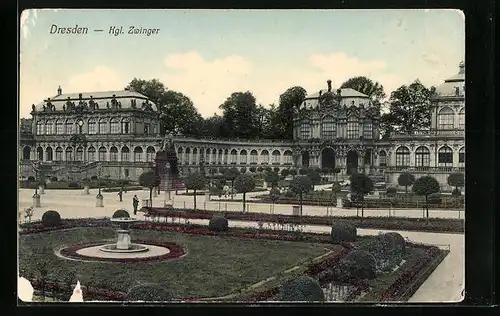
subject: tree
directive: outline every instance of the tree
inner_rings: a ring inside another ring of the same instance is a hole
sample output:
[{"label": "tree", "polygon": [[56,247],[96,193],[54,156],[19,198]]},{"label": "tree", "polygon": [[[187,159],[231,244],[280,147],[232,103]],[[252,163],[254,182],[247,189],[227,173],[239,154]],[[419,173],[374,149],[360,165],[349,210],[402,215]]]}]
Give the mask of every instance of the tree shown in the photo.
[{"label": "tree", "polygon": [[187,189],[189,190],[193,190],[194,204],[194,208],[192,209],[196,210],[196,202],[197,190],[201,190],[205,189],[207,182],[207,180],[204,175],[199,172],[194,172],[189,174],[188,174],[184,180],[184,184]]},{"label": "tree", "polygon": [[274,214],[274,205],[279,198],[281,194],[280,195],[280,190],[276,187],[274,187],[270,189],[269,195],[273,203],[272,206],[272,211]]},{"label": "tree", "polygon": [[448,176],[447,181],[448,185],[456,187],[454,189],[455,195],[460,195],[460,190],[458,189],[462,187],[465,185],[465,181],[464,174],[462,173],[453,173]]},{"label": "tree", "polygon": [[289,187],[291,191],[298,195],[299,195],[300,201],[301,213],[302,215],[302,210],[303,194],[306,194],[312,190],[313,190],[313,184],[311,180],[308,176],[297,176],[291,181]]},{"label": "tree", "polygon": [[150,207],[152,207],[152,193],[154,188],[160,185],[161,181],[161,178],[152,171],[146,171],[140,175],[138,181],[141,186],[149,188],[150,192]]},{"label": "tree", "polygon": [[388,124],[391,125],[393,130],[399,133],[410,134],[417,130],[425,130],[429,128],[431,122],[430,99],[433,92],[434,88],[428,89],[418,80],[407,86],[405,85],[400,87],[392,93],[389,102],[390,115],[384,118],[384,124]]},{"label": "tree", "polygon": [[336,200],[337,194],[341,192],[341,186],[337,181],[333,183],[332,187],[332,191],[334,198],[334,200]]},{"label": "tree", "polygon": [[234,186],[237,192],[242,193],[243,193],[243,212],[247,211],[246,210],[246,193],[252,191],[255,187],[255,181],[252,175],[242,174],[236,178],[234,182]]},{"label": "tree", "polygon": [[224,177],[225,179],[231,182],[231,199],[233,199],[234,182],[235,180],[240,174],[239,170],[236,168],[225,169]]},{"label": "tree", "polygon": [[249,139],[258,137],[258,111],[255,98],[251,92],[247,91],[248,92],[238,92],[232,93],[230,97],[222,104],[218,107],[223,111],[223,126],[222,130],[225,137],[235,137]]},{"label": "tree", "polygon": [[298,109],[305,98],[308,92],[303,88],[299,86],[295,86],[288,89],[282,94],[280,96],[279,101],[279,105],[274,116],[273,124],[272,125],[275,132],[275,138],[282,139],[293,139],[293,125],[294,113],[295,109]]},{"label": "tree", "polygon": [[278,173],[274,171],[269,171],[271,172],[266,172],[264,179],[267,183],[271,184],[271,187],[275,187],[280,179]]},{"label": "tree", "polygon": [[362,219],[364,216],[364,196],[369,193],[373,191],[374,186],[372,180],[365,174],[360,174],[353,174],[350,178],[350,191],[361,199],[362,207]]},{"label": "tree", "polygon": [[315,185],[319,184],[321,181],[321,176],[317,171],[313,170],[312,170],[306,175],[311,179],[311,183],[312,181],[313,185]]},{"label": "tree", "polygon": [[214,116],[204,119],[203,119],[201,128],[203,137],[204,136],[218,138],[223,137],[223,126],[224,122],[223,117],[216,114],[212,115]]},{"label": "tree", "polygon": [[290,169],[289,174],[293,177],[295,177],[297,174],[297,170],[295,169]]},{"label": "tree", "polygon": [[284,179],[285,178],[289,175],[289,170],[287,169],[282,169],[281,171],[281,175]]},{"label": "tree", "polygon": [[415,177],[413,174],[406,172],[402,173],[401,173],[398,178],[398,185],[406,187],[405,188],[405,196],[407,196],[408,190],[408,186],[412,186],[413,185],[415,181]]},{"label": "tree", "polygon": [[430,176],[424,176],[417,179],[413,185],[412,189],[414,193],[421,196],[425,196],[425,201],[426,217],[428,221],[429,215],[428,209],[429,199],[429,195],[440,192],[440,186],[437,180]]},{"label": "tree", "polygon": [[358,76],[349,79],[342,84],[340,88],[350,88],[369,96],[375,104],[380,104],[380,101],[386,97],[383,86],[376,82],[375,82],[368,78],[363,76]]}]

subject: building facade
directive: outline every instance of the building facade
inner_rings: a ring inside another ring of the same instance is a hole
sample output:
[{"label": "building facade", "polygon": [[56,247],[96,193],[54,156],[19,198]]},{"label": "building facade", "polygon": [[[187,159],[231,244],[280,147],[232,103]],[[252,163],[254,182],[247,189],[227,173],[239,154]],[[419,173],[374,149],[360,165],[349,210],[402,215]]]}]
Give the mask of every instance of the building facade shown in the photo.
[{"label": "building facade", "polygon": [[[450,172],[464,172],[465,154],[465,65],[461,63],[457,74],[438,86],[431,100],[432,121],[430,130],[401,135],[392,135],[387,139],[380,139],[380,108],[366,95],[352,89],[342,89],[332,90],[331,81],[327,81],[327,88],[307,96],[294,115],[294,140],[244,140],[202,139],[180,136],[173,137],[181,173],[197,170],[202,166],[213,173],[229,167],[245,168],[249,172],[258,167],[289,168],[340,168],[340,175],[345,177],[355,172],[363,172],[377,180],[395,184],[400,173],[407,171],[420,175],[433,175],[444,186]],[[85,172],[86,177],[95,174],[98,161],[102,164],[104,174],[108,174],[111,178],[136,180],[143,171],[151,168],[157,151],[161,149],[163,138],[160,134],[159,115],[155,104],[146,97],[134,91],[101,92],[80,94],[64,94],[58,88],[58,94],[33,107],[31,119],[21,121],[20,155],[21,159],[21,175],[24,179],[32,175],[31,162],[38,161],[54,166],[53,171],[61,176]]]}]

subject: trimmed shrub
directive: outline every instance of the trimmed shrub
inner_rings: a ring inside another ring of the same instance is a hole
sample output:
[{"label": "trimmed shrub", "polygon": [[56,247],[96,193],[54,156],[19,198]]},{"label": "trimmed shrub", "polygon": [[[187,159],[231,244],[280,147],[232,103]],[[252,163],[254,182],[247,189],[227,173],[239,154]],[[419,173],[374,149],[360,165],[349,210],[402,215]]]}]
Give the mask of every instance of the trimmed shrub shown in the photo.
[{"label": "trimmed shrub", "polygon": [[338,269],[340,276],[349,279],[372,279],[376,277],[376,261],[373,255],[368,252],[364,250],[354,250],[347,255],[341,262]]},{"label": "trimmed shrub", "polygon": [[128,291],[126,299],[129,301],[168,301],[172,299],[172,295],[165,289],[159,285],[153,284],[142,284],[132,288]]},{"label": "trimmed shrub", "polygon": [[228,221],[224,216],[220,215],[215,215],[210,219],[209,224],[209,229],[213,231],[220,232],[227,231],[228,229]]},{"label": "trimmed shrub", "polygon": [[428,196],[428,200],[429,204],[440,204],[442,203],[442,199],[441,194],[437,193],[433,193]]},{"label": "trimmed shrub", "polygon": [[389,187],[386,190],[386,194],[389,196],[398,194],[397,193],[397,188],[393,187]]},{"label": "trimmed shrub", "polygon": [[406,241],[403,236],[402,236],[398,233],[394,232],[390,232],[384,234],[380,236],[381,240],[383,240],[386,246],[390,249],[394,249],[400,252],[404,253],[406,246]]},{"label": "trimmed shrub", "polygon": [[124,209],[120,209],[118,210],[117,210],[113,213],[112,218],[128,218],[130,217],[129,213],[125,210]]},{"label": "trimmed shrub", "polygon": [[283,284],[280,289],[280,293],[278,295],[278,301],[305,301],[309,302],[320,301],[325,301],[325,296],[323,291],[318,281],[312,277],[306,276],[299,276],[299,277],[288,281]]},{"label": "trimmed shrub", "polygon": [[42,216],[42,222],[43,226],[48,226],[50,227],[57,226],[61,225],[61,219],[60,215],[57,211],[53,210],[47,210]]},{"label": "trimmed shrub", "polygon": [[460,189],[456,188],[452,191],[452,196],[461,196],[461,192]]},{"label": "trimmed shrub", "polygon": [[355,226],[352,225],[347,223],[341,222],[334,222],[332,225],[331,231],[331,235],[332,239],[335,243],[346,242],[351,242],[356,240],[357,231]]}]

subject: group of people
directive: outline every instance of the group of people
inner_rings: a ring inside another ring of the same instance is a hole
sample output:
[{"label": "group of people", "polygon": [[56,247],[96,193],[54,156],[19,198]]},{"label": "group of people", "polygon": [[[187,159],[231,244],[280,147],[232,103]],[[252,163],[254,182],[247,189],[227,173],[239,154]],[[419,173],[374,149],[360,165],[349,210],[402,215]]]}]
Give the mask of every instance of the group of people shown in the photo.
[{"label": "group of people", "polygon": [[[133,204],[134,216],[135,214],[136,216],[139,203],[139,199],[138,199],[137,195],[134,195],[133,200]],[[126,194],[126,189],[125,189],[122,187],[118,193],[120,203],[121,202],[123,202],[123,195],[124,191]]]}]

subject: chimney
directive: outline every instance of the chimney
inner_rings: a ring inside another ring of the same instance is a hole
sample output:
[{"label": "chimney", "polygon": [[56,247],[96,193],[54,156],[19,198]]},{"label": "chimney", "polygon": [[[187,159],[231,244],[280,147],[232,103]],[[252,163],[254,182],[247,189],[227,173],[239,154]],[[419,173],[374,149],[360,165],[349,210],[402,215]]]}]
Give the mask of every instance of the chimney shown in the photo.
[{"label": "chimney", "polygon": [[328,91],[329,92],[331,92],[331,87],[332,89],[331,85],[332,81],[329,79],[328,81],[327,79]]},{"label": "chimney", "polygon": [[459,65],[459,72],[460,74],[464,74],[465,72],[465,65],[464,61],[461,61]]},{"label": "chimney", "polygon": [[62,90],[60,86],[59,86],[57,90],[57,96],[60,96],[62,94]]}]

